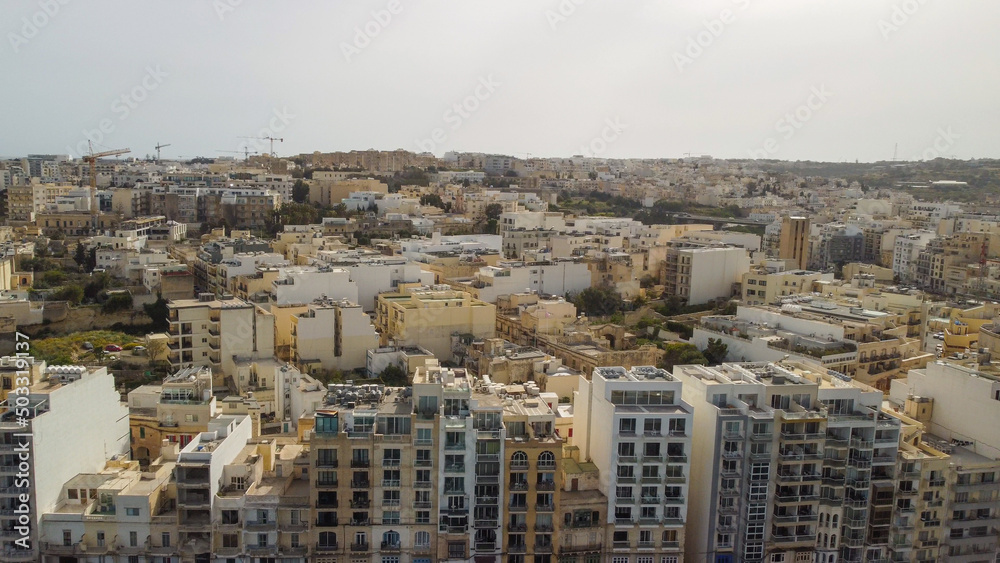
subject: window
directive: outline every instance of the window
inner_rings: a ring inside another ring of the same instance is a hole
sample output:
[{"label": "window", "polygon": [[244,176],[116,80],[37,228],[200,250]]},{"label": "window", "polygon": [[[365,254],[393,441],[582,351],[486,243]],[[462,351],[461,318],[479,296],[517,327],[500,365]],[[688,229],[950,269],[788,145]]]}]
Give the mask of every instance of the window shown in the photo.
[{"label": "window", "polygon": [[428,547],[430,544],[430,536],[429,532],[417,532],[414,538],[414,542],[415,546],[420,547]]},{"label": "window", "polygon": [[320,532],[318,540],[319,545],[326,548],[333,547],[337,546],[337,540],[335,532]]},{"label": "window", "polygon": [[354,545],[360,546],[367,545],[367,536],[366,532],[355,532]]},{"label": "window", "polygon": [[170,547],[171,543],[170,537],[170,533],[168,532],[163,532],[161,535],[161,543],[163,547]]},{"label": "window", "polygon": [[257,546],[264,547],[268,545],[268,533],[257,533]]},{"label": "window", "polygon": [[126,508],[126,515],[129,516],[139,516],[139,508]]},{"label": "window", "polygon": [[390,530],[382,534],[382,547],[399,547],[400,543],[400,535],[398,532]]},{"label": "window", "polygon": [[632,418],[624,418],[620,420],[619,433],[622,434],[635,434],[636,430],[636,419]]},{"label": "window", "polygon": [[136,531],[132,531],[130,532],[129,533],[129,546],[134,547],[138,546],[138,534]]},{"label": "window", "polygon": [[448,542],[448,554],[449,558],[465,558],[465,552],[466,544],[463,542]]},{"label": "window", "polygon": [[72,534],[71,530],[65,529],[62,531],[63,539],[63,546],[72,546],[73,542],[72,541]]}]

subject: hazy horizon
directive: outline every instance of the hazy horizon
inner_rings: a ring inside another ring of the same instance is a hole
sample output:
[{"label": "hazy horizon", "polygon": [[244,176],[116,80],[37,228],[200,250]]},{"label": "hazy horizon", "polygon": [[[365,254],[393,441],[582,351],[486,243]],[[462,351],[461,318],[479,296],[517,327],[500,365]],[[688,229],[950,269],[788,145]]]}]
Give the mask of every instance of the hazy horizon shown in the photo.
[{"label": "hazy horizon", "polygon": [[439,156],[450,150],[546,157],[672,158],[706,154],[718,158],[865,162],[953,157],[963,159],[1000,157],[1000,115],[991,98],[1000,85],[994,64],[1000,41],[991,28],[1000,15],[1000,5],[954,5],[926,0],[814,2],[727,0],[671,5],[630,2],[602,3],[581,0],[411,3],[388,0],[344,5],[313,1],[265,4],[234,0],[188,3],[138,3],[121,0],[8,0],[2,8],[6,44],[0,57],[12,85],[6,95],[7,133],[0,141],[1,155],[85,153],[88,136],[95,140],[95,150],[131,147],[130,158],[155,154],[156,143],[169,143],[163,158],[241,156],[243,148],[266,153],[270,143],[240,136],[271,136],[285,139],[273,147],[278,155],[367,149],[429,151]]}]

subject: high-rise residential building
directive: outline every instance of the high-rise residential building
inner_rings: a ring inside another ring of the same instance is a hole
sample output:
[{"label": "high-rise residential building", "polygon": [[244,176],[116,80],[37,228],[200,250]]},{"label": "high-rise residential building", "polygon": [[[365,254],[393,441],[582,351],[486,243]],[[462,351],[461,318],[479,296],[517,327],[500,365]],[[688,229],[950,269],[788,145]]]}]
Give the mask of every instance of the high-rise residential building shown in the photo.
[{"label": "high-rise residential building", "polygon": [[899,430],[898,421],[879,413],[882,394],[872,387],[856,384],[816,363],[780,362],[675,367],[674,374],[683,384],[685,400],[694,404],[695,419],[687,555],[689,560],[732,561],[866,561],[887,559]]},{"label": "high-rise residential building", "polygon": [[[128,411],[122,404],[111,374],[104,367],[92,369],[81,366],[48,366],[43,370],[44,378],[31,386],[27,395],[27,405],[8,400],[0,409],[0,534],[0,560],[13,562],[38,560],[39,533],[42,514],[57,507],[65,483],[80,472],[100,472],[108,459],[128,456],[129,444]],[[20,521],[23,509],[27,509],[28,525]],[[85,413],[85,423],[81,423],[81,413]]]},{"label": "high-rise residential building", "polygon": [[[677,561],[683,554],[688,513],[692,417],[692,407],[682,399],[681,382],[665,370],[647,366],[628,369],[620,367],[597,367],[590,381],[581,379],[574,403],[574,445],[580,448],[580,459],[593,463],[599,471],[599,489],[607,498],[605,521],[607,528],[604,551],[616,561],[638,561],[653,558],[657,561]],[[642,555],[637,559],[630,558],[636,554]]]},{"label": "high-rise residential building", "polygon": [[778,258],[792,260],[798,269],[806,269],[809,263],[810,235],[810,221],[808,217],[792,216],[784,216],[782,220]]},{"label": "high-rise residential building", "polygon": [[715,299],[732,297],[737,294],[736,289],[744,276],[750,269],[750,257],[745,249],[739,247],[724,245],[707,246],[701,243],[687,243],[682,239],[673,241],[667,251],[664,261],[661,276],[667,295],[674,295],[680,298],[685,305],[694,305],[707,303]]},{"label": "high-rise residential building", "polygon": [[271,358],[274,354],[274,316],[257,305],[237,299],[216,299],[213,294],[202,294],[196,299],[172,301],[168,304],[169,314],[169,345],[168,360],[173,369],[194,366],[208,366],[231,377],[236,371],[237,358]]},{"label": "high-rise residential building", "polygon": [[911,396],[901,405],[883,409],[885,413],[901,420],[906,440],[901,443],[897,468],[898,482],[892,516],[890,545],[892,561],[992,561],[998,551],[998,540],[995,525],[1000,518],[1000,461],[971,451],[966,441],[954,442],[926,433],[934,405],[930,397]]},{"label": "high-rise residential building", "polygon": [[432,361],[416,370],[412,389],[371,386],[331,385],[325,406],[316,411],[309,437],[315,555],[321,557],[401,558],[407,561],[439,560],[494,561],[506,553],[505,561],[523,561],[526,554],[553,556],[561,523],[556,517],[559,506],[562,440],[555,430],[552,406],[559,398],[540,395],[529,386],[503,386],[472,378],[464,370],[444,368]]}]

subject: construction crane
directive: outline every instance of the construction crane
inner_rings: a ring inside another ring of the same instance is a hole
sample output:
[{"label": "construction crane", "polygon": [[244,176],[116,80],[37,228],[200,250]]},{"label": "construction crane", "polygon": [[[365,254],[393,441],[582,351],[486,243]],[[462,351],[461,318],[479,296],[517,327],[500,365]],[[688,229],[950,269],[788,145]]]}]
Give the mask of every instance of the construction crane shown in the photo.
[{"label": "construction crane", "polygon": [[115,156],[131,152],[129,148],[111,150],[95,153],[93,151],[92,143],[88,140],[88,146],[90,151],[90,155],[85,155],[81,158],[90,164],[90,188],[96,188],[96,163],[97,159],[107,156]]},{"label": "construction crane", "polygon": [[247,148],[243,148],[245,149],[242,151],[217,150],[217,152],[223,153],[238,154],[245,154],[245,162],[248,161],[249,155],[251,154],[255,155],[260,154],[256,151],[251,151]]},{"label": "construction crane", "polygon": [[159,162],[160,160],[160,152],[161,148],[163,148],[171,146],[171,144],[160,144],[158,143],[155,147],[155,149],[157,153],[157,157],[156,161]]},{"label": "construction crane", "polygon": [[274,151],[273,145],[274,141],[283,142],[283,138],[276,138],[269,136],[264,137],[239,137],[245,139],[264,140],[268,140],[270,143],[270,149],[269,156],[276,157],[276,153]]}]

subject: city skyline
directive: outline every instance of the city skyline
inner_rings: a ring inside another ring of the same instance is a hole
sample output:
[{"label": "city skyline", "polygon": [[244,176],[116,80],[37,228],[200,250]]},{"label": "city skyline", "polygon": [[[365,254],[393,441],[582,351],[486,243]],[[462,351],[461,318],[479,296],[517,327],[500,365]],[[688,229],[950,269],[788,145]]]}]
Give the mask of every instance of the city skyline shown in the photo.
[{"label": "city skyline", "polygon": [[[568,0],[540,3],[409,5],[394,1],[335,7],[317,3],[253,6],[234,0],[186,6],[144,6],[106,1],[81,9],[71,2],[13,2],[5,5],[7,45],[1,55],[15,88],[9,96],[11,134],[0,141],[0,154],[56,153],[85,154],[88,140],[99,150],[128,147],[140,159],[164,143],[163,158],[236,156],[244,150],[270,152],[270,141],[239,138],[275,136],[274,152],[281,155],[371,148],[441,154],[451,150],[551,157],[665,158],[709,154],[717,158],[840,161],[916,160],[936,157],[985,158],[1000,156],[1000,142],[988,134],[1000,121],[988,98],[1000,77],[975,71],[998,40],[986,33],[998,6],[942,6],[926,2],[796,4],[729,0],[693,6],[606,5]],[[928,40],[948,35],[947,43]]]}]

